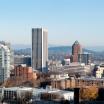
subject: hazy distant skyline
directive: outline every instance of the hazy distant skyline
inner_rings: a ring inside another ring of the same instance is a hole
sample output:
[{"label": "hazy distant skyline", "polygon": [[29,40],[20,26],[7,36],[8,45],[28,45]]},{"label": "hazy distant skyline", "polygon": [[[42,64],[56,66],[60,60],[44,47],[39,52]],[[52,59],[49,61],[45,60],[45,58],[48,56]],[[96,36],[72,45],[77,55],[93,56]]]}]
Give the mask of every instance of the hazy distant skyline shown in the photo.
[{"label": "hazy distant skyline", "polygon": [[64,45],[72,45],[75,40],[77,40],[82,44],[85,46],[104,46],[104,30],[103,32],[104,24],[104,0],[1,0],[0,3],[0,40],[9,41],[13,44],[31,44],[31,29],[37,27],[43,27],[48,29],[48,34],[49,44]]}]

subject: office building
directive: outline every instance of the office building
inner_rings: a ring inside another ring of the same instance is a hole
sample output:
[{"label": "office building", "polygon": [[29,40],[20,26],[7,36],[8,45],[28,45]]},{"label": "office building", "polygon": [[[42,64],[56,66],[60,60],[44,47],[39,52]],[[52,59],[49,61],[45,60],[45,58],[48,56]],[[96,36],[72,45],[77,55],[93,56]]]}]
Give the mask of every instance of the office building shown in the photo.
[{"label": "office building", "polygon": [[[68,91],[56,89],[54,88],[55,89],[51,88],[53,89],[47,88],[48,89],[39,88],[23,87],[12,87],[6,88],[2,87],[4,88],[0,88],[0,103],[3,99],[4,102],[11,104],[26,104],[25,100],[26,101],[30,101],[29,100],[31,101],[32,99],[32,104],[40,104],[44,103],[43,104],[60,104],[60,102],[59,103],[58,102],[59,101],[61,101],[63,98],[63,100],[67,100],[69,101],[74,100],[74,91]],[[52,103],[45,103],[47,101],[51,101],[51,102]],[[39,103],[40,102],[41,102],[43,103]],[[39,101],[37,102],[35,101]],[[52,102],[53,101],[54,101],[53,103]],[[56,101],[57,101],[56,103],[55,102]]]},{"label": "office building", "polygon": [[14,52],[11,46],[11,43],[3,41],[0,41],[0,45],[1,44],[5,46],[7,46],[10,51],[10,62],[11,68],[14,64]]},{"label": "office building", "polygon": [[48,55],[48,31],[46,29],[40,28],[33,28],[32,31],[32,66],[33,70],[37,70],[43,72],[47,72],[48,71],[47,67]]},{"label": "office building", "polygon": [[3,87],[4,88],[0,88],[0,103],[3,102],[2,104],[23,104],[23,101],[24,101],[24,104],[26,104],[25,100],[23,100],[21,99],[24,99],[28,97],[29,101],[31,98],[32,92],[32,88],[30,87],[11,87],[7,88]]},{"label": "office building", "polygon": [[10,75],[10,79],[13,79],[14,81],[14,78],[16,83],[16,79],[19,79],[19,83],[20,82],[30,81],[34,79],[35,81],[37,78],[36,71],[35,73],[32,69],[32,67],[28,67],[24,65],[21,65],[14,67],[13,71],[12,69]]},{"label": "office building", "polygon": [[78,62],[78,54],[81,54],[82,53],[82,49],[81,46],[78,41],[75,41],[73,45],[72,46],[72,62]]},{"label": "office building", "polygon": [[17,66],[22,64],[26,64],[26,66],[30,67],[31,65],[31,56],[18,55],[15,55],[14,58],[14,65]]},{"label": "office building", "polygon": [[10,50],[8,46],[0,43],[0,83],[3,83],[8,77],[9,79],[10,74],[11,64],[11,54]]},{"label": "office building", "polygon": [[85,65],[87,65],[91,63],[92,61],[92,54],[88,53],[82,53],[84,54],[79,54],[78,57],[78,61],[81,63],[85,63]]}]

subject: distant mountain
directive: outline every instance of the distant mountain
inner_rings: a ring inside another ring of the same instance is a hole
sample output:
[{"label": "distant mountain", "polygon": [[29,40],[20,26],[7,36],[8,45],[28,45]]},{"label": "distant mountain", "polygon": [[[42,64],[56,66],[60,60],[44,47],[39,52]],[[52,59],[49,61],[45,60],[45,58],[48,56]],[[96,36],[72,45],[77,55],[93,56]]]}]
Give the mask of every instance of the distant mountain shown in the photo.
[{"label": "distant mountain", "polygon": [[[72,47],[70,46],[57,46],[49,45],[48,51],[49,55],[49,59],[52,59],[50,58],[54,57],[59,60],[61,59],[62,60],[63,59],[65,55],[71,55],[72,51]],[[31,45],[15,45],[14,48],[14,54],[17,55],[30,55],[31,57],[31,47],[30,49]],[[88,49],[85,49],[84,47],[83,52],[92,53],[93,55],[94,60],[104,61],[104,51],[101,52],[97,51],[99,52]]]},{"label": "distant mountain", "polygon": [[72,52],[71,46],[58,46],[56,47],[49,47],[48,49],[50,54],[54,53],[58,54],[59,53],[63,53],[67,54],[68,52],[68,54]]},{"label": "distant mountain", "polygon": [[[67,53],[65,54],[70,53],[71,55],[72,51],[72,47],[70,46],[60,46],[58,47],[50,47],[49,49],[49,53]],[[92,53],[96,53],[96,51],[94,51],[87,49],[86,50],[84,47],[83,52]]]},{"label": "distant mountain", "polygon": [[100,52],[104,51],[104,46],[90,46],[85,48],[88,48],[86,49],[97,51],[95,52]]},{"label": "distant mountain", "polygon": [[[72,47],[70,46],[59,46],[55,47],[50,47],[48,48],[49,54],[71,54],[72,52]],[[24,48],[27,46],[24,47],[20,49],[13,49],[15,50],[14,53],[17,54],[21,54],[30,55],[31,53],[31,48]],[[83,52],[93,53],[97,53],[96,52],[91,50],[85,49],[83,49]]]},{"label": "distant mountain", "polygon": [[51,47],[56,47],[60,45],[48,44],[49,49]]},{"label": "distant mountain", "polygon": [[[12,48],[15,50],[22,49],[31,48],[31,44],[15,44],[11,46],[13,47]],[[88,50],[90,50],[98,52],[104,52],[104,46],[90,46],[85,48]],[[65,48],[64,51],[68,49],[68,50],[72,50],[68,48],[71,48],[71,46],[61,46],[52,44],[48,44],[48,48],[49,46],[50,50],[58,48],[57,49],[57,51],[59,47],[60,48],[63,50],[63,48]]]},{"label": "distant mountain", "polygon": [[[15,50],[23,49],[30,48],[31,48],[31,45],[29,44],[15,44],[11,46],[13,47],[12,48]],[[48,47],[57,47],[57,45],[49,44]]]},{"label": "distant mountain", "polygon": [[31,55],[31,48],[28,48],[24,49],[15,49],[14,52],[15,55]]},{"label": "distant mountain", "polygon": [[28,48],[31,48],[31,45],[29,44],[25,45],[27,44],[15,44],[13,46],[12,44],[12,48],[15,50],[24,49]]}]

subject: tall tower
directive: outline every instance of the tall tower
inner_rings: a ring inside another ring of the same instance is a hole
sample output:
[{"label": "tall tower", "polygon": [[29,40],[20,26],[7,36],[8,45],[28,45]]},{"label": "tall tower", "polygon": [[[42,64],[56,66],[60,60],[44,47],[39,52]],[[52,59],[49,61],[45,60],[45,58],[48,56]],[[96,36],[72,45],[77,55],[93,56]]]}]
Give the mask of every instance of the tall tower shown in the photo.
[{"label": "tall tower", "polygon": [[77,40],[76,40],[72,46],[72,62],[78,62],[78,55],[82,53],[82,49],[81,46]]},{"label": "tall tower", "polygon": [[47,72],[48,71],[47,67],[48,55],[48,31],[46,29],[40,28],[33,28],[32,31],[32,66],[33,70],[37,70],[43,72]]},{"label": "tall tower", "polygon": [[1,44],[5,46],[8,47],[9,51],[10,49],[10,60],[11,68],[13,68],[14,64],[14,52],[11,46],[11,43],[3,41],[0,41],[0,45]]},{"label": "tall tower", "polygon": [[6,79],[10,77],[10,76],[11,64],[10,66],[11,62],[11,52],[8,46],[0,43],[0,83],[3,83]]}]

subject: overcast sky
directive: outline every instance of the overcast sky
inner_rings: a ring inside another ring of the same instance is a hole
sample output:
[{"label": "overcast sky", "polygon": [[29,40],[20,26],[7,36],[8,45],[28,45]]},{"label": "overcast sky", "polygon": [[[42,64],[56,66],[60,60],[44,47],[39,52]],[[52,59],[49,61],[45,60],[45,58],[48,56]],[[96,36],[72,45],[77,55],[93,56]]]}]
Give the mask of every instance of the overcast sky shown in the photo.
[{"label": "overcast sky", "polygon": [[69,45],[73,44],[74,41],[77,40],[82,44],[85,46],[100,46],[98,45],[104,46],[104,0],[0,0],[0,40],[10,41],[13,44],[30,44],[31,42],[31,28],[34,27],[43,27],[48,29],[48,32],[49,44],[65,45]]}]

